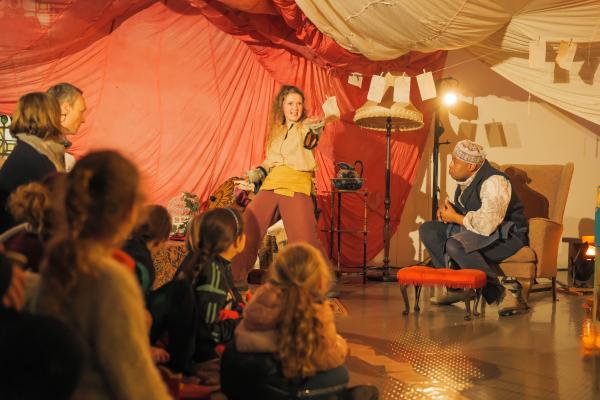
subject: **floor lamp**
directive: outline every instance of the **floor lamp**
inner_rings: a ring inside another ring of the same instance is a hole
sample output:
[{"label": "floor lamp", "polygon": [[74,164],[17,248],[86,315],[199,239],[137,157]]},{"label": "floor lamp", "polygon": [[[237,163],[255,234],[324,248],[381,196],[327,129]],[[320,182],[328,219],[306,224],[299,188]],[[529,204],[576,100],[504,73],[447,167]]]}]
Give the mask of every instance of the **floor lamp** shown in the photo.
[{"label": "floor lamp", "polygon": [[386,132],[386,159],[385,182],[385,197],[384,204],[385,208],[384,221],[384,254],[383,265],[380,269],[383,274],[375,279],[386,281],[395,281],[395,276],[390,274],[389,256],[390,240],[390,215],[391,201],[390,197],[391,163],[391,136],[393,131],[399,132],[412,131],[417,130],[423,127],[423,115],[409,103],[399,103],[393,101],[393,89],[395,77],[390,74],[386,75],[386,88],[381,102],[368,101],[355,112],[354,121],[358,126],[373,130]]},{"label": "floor lamp", "polygon": [[[449,77],[445,77],[436,81],[436,90],[444,92],[442,98],[438,102],[435,110],[434,125],[434,131],[432,157],[433,161],[432,184],[432,220],[437,220],[438,199],[438,195],[440,191],[439,184],[439,153],[440,145],[450,144],[449,141],[440,142],[440,139],[445,130],[443,125],[440,120],[440,113],[442,106],[442,104],[449,107],[454,105],[457,100],[457,96],[455,92],[457,83],[456,79]],[[446,87],[449,84],[454,85],[450,88]]]}]

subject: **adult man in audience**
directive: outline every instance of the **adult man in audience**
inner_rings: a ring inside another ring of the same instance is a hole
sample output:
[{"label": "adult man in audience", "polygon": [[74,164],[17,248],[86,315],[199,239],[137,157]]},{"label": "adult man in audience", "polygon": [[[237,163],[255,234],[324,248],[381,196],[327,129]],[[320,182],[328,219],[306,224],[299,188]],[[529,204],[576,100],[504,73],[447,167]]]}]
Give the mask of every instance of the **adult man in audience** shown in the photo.
[{"label": "adult man in audience", "polygon": [[[59,83],[49,88],[46,92],[58,100],[61,110],[61,124],[64,129],[66,135],[76,135],[81,125],[85,120],[86,103],[84,99],[82,90],[69,83]],[[67,172],[71,169],[75,161],[74,157],[68,153],[64,153]],[[67,148],[72,144],[65,136],[64,143]]]},{"label": "adult man in audience", "polygon": [[[488,304],[495,303],[501,304],[499,310],[501,316],[510,315],[526,310],[527,306],[522,298],[520,284],[515,280],[504,279],[503,285],[499,280],[496,271],[489,263],[497,263],[516,253],[520,248],[528,244],[528,227],[522,204],[513,189],[509,177],[490,165],[481,146],[469,140],[461,140],[454,148],[448,173],[458,184],[452,204],[447,198],[437,212],[437,221],[425,222],[420,228],[420,236],[431,257],[433,266],[439,268],[448,267],[450,262],[462,269],[478,269],[486,273],[487,283],[483,290],[483,295]],[[463,291],[449,291],[443,296],[438,297],[437,304],[450,304],[463,299]],[[511,293],[506,296],[504,284]]]}]

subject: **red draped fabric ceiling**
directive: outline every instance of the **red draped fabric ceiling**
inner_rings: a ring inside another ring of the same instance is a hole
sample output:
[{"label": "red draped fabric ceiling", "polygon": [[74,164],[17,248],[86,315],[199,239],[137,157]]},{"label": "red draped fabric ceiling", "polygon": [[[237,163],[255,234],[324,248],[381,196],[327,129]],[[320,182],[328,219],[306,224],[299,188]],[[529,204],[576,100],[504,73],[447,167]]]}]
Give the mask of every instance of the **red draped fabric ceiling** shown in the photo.
[{"label": "red draped fabric ceiling", "polygon": [[[357,128],[352,122],[354,111],[366,101],[369,79],[359,88],[347,84],[348,72],[378,73],[385,71],[402,71],[414,76],[424,70],[438,70],[443,65],[445,53],[420,54],[412,53],[393,61],[374,63],[340,48],[334,41],[320,33],[291,0],[274,0],[270,2],[277,15],[253,14],[229,8],[220,3],[189,0],[158,2],[145,0],[129,1],[68,1],[48,0],[36,2],[34,10],[23,6],[5,6],[0,17],[3,30],[0,40],[0,112],[11,113],[19,96],[30,91],[44,90],[55,82],[68,81],[83,89],[88,108],[85,125],[73,140],[72,152],[78,156],[97,148],[114,148],[132,158],[143,173],[145,189],[151,201],[165,204],[183,191],[192,191],[204,199],[222,182],[232,176],[239,175],[262,161],[267,115],[272,98],[282,83],[297,85],[305,91],[308,108],[317,114],[325,97],[336,95],[342,115],[341,121],[329,126],[317,149],[319,205],[323,210],[320,225],[325,228],[330,214],[329,179],[335,175],[334,162],[363,160],[367,187],[369,191],[369,233],[368,258],[374,257],[383,247],[383,206],[385,159],[385,134]],[[428,129],[409,133],[395,133],[392,145],[392,232],[396,228],[417,169]],[[361,227],[363,204],[359,196],[349,196],[344,202],[343,214],[346,227]],[[362,259],[362,236],[347,235],[344,241],[343,263],[360,263]],[[427,128],[431,115],[432,101],[421,104],[415,87],[411,98],[425,116]]]}]

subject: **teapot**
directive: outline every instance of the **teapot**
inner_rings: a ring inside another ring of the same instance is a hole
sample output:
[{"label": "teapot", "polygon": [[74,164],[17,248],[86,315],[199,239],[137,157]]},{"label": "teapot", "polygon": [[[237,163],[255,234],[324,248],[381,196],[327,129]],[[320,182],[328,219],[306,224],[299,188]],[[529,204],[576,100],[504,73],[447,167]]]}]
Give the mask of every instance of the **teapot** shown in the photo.
[{"label": "teapot", "polygon": [[[336,178],[332,179],[332,183],[336,189],[347,190],[357,190],[361,188],[363,184],[364,180],[362,177],[364,167],[362,161],[356,160],[353,165],[349,164],[345,162],[340,162],[336,163],[338,170]],[[360,173],[356,168],[360,166]]]}]

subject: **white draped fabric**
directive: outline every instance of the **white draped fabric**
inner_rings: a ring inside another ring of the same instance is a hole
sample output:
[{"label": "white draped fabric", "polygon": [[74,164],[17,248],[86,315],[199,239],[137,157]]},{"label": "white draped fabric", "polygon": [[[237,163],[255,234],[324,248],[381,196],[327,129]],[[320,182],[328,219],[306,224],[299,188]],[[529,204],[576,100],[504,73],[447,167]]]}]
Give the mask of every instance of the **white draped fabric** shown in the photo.
[{"label": "white draped fabric", "polygon": [[[343,47],[350,51],[360,53],[373,60],[386,60],[398,57],[410,51],[431,52],[436,50],[466,48],[476,57],[489,64],[493,70],[536,96],[585,119],[600,124],[600,75],[597,71],[600,60],[600,0],[462,0],[431,0],[418,2],[410,0],[296,0],[297,4],[320,31],[330,36]],[[579,45],[570,71],[555,69],[554,59],[561,40],[572,40]],[[530,68],[528,63],[529,41],[541,38],[548,42],[545,67],[541,69]]]}]

